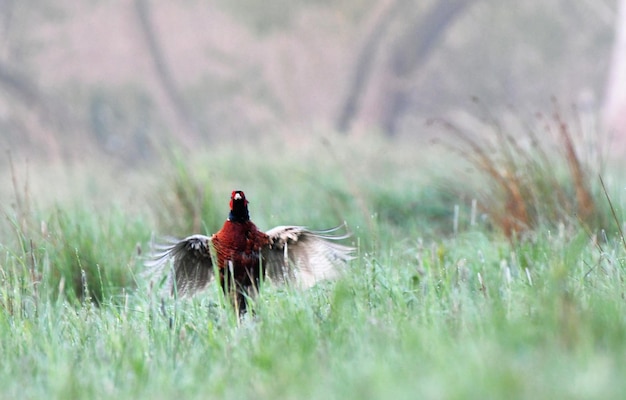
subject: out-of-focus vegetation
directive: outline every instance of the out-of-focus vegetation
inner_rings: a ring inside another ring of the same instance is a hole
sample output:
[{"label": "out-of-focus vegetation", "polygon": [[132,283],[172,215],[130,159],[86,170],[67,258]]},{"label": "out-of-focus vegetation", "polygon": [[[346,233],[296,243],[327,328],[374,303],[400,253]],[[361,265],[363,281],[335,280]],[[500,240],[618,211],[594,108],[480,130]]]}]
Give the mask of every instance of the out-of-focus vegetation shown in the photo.
[{"label": "out-of-focus vegetation", "polygon": [[449,133],[443,145],[468,162],[478,171],[483,174],[484,186],[477,196],[477,201],[488,214],[493,222],[509,237],[520,235],[542,226],[554,229],[565,221],[569,226],[581,224],[592,230],[606,225],[612,214],[608,211],[605,191],[601,184],[608,152],[605,147],[606,139],[599,131],[589,132],[583,125],[579,115],[573,115],[571,109],[566,115],[555,103],[553,112],[549,115],[537,114],[530,116],[509,118],[486,115],[484,119],[464,127],[444,120],[434,120],[433,123],[443,126]]},{"label": "out-of-focus vegetation", "polygon": [[402,0],[373,2],[357,0],[302,2],[270,1],[257,6],[243,1],[173,2],[143,0],[99,2],[40,1],[28,4],[13,0],[2,3],[0,58],[0,147],[54,158],[81,157],[97,149],[132,164],[155,154],[154,144],[177,141],[187,148],[223,141],[239,141],[279,133],[289,138],[309,134],[307,126],[334,127],[343,133],[366,134],[378,130],[384,134],[419,137],[442,132],[424,132],[423,120],[440,115],[455,119],[469,108],[472,95],[479,98],[497,113],[509,106],[544,110],[553,95],[564,104],[581,103],[586,112],[597,112],[604,90],[613,37],[613,2],[528,1],[517,4],[488,0],[456,0],[417,2]]}]

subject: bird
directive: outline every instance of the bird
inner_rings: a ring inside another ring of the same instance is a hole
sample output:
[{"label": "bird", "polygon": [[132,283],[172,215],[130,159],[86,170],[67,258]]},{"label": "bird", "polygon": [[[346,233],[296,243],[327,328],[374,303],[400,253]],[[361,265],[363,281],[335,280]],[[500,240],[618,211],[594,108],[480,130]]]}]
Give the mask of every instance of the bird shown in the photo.
[{"label": "bird", "polygon": [[261,280],[266,279],[279,284],[294,284],[302,288],[311,287],[319,281],[338,277],[352,259],[355,248],[336,242],[350,237],[350,233],[336,234],[346,223],[330,229],[318,231],[295,225],[277,226],[263,233],[251,220],[248,208],[249,203],[243,191],[235,190],[231,193],[229,214],[221,229],[212,235],[193,234],[181,240],[171,239],[164,245],[155,245],[151,259],[145,263],[151,276],[163,276],[168,269],[166,288],[170,296],[191,297],[205,289],[215,278],[215,273],[225,296],[230,299],[235,310],[242,316],[247,310],[246,298],[255,298]]}]

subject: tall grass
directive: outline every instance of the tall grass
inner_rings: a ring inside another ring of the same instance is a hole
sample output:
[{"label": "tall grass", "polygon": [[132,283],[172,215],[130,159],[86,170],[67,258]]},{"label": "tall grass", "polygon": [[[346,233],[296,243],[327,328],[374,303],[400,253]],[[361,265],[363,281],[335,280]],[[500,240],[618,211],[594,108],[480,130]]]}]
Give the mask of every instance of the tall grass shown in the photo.
[{"label": "tall grass", "polygon": [[[36,301],[47,301],[53,298],[64,297],[73,302],[93,302],[97,304],[120,295],[123,291],[134,288],[134,271],[138,264],[141,245],[150,235],[150,231],[139,215],[127,215],[113,204],[107,209],[96,209],[92,205],[79,203],[54,206],[46,210],[40,210],[31,198],[28,180],[23,185],[11,164],[11,179],[14,187],[12,207],[2,209],[4,222],[0,230],[4,235],[0,246],[8,261],[2,265],[2,272],[7,280],[10,292],[32,291]],[[20,306],[12,303],[14,296],[8,296],[5,300],[7,307],[14,309]],[[46,289],[44,296],[39,298],[41,286]]]},{"label": "tall grass", "polygon": [[171,167],[166,169],[163,180],[158,187],[154,209],[159,223],[159,228],[170,230],[172,234],[185,235],[194,232],[198,233],[216,229],[222,219],[219,215],[219,211],[215,203],[212,184],[209,170],[204,168],[194,168],[178,155],[171,155]]},{"label": "tall grass", "polygon": [[[478,191],[480,205],[490,217],[493,223],[509,237],[516,236],[549,225],[555,228],[560,224],[565,224],[569,227],[582,224],[596,230],[607,226],[609,213],[597,178],[602,175],[605,162],[602,158],[602,139],[597,132],[584,132],[581,124],[575,123],[575,109],[569,123],[555,101],[553,114],[548,116],[538,114],[529,119],[509,121],[491,115],[489,110],[485,110],[486,116],[480,125],[480,133],[448,121],[439,121],[453,139],[445,142],[447,147],[463,158],[484,175],[483,188]],[[585,135],[595,135],[590,142],[585,140]]]},{"label": "tall grass", "polygon": [[[462,199],[439,193],[436,185],[418,187],[406,170],[422,168],[398,148],[396,163],[383,163],[362,143],[351,143],[353,152],[362,158],[353,170],[365,174],[342,171],[352,164],[341,158],[294,152],[278,160],[260,156],[263,147],[228,149],[187,158],[183,164],[163,166],[190,186],[176,193],[177,179],[156,181],[153,192],[135,200],[146,206],[145,215],[118,207],[94,208],[79,201],[41,209],[34,200],[21,212],[6,207],[0,228],[4,234],[0,248],[0,398],[328,398],[620,398],[625,390],[623,359],[626,334],[626,304],[623,300],[625,248],[619,236],[606,230],[604,240],[596,240],[584,229],[553,229],[551,224],[534,226],[533,239],[511,244],[508,238],[477,217],[472,224],[459,223],[453,235],[454,206]],[[334,282],[326,282],[306,291],[264,284],[254,305],[255,313],[238,320],[215,285],[194,299],[179,301],[163,297],[138,275],[142,267],[138,247],[143,250],[153,234],[191,234],[187,219],[198,215],[201,230],[226,217],[228,196],[235,185],[248,193],[253,218],[263,228],[284,223],[303,223],[319,229],[333,224],[340,216],[347,220],[359,249],[348,274]],[[215,203],[195,209],[182,206],[185,202],[195,202],[200,189]],[[612,196],[617,220],[623,202]],[[173,195],[165,202],[162,197],[168,189]],[[208,175],[195,174],[199,164]],[[388,178],[371,184],[372,177]],[[237,162],[227,162],[237,154]]]}]

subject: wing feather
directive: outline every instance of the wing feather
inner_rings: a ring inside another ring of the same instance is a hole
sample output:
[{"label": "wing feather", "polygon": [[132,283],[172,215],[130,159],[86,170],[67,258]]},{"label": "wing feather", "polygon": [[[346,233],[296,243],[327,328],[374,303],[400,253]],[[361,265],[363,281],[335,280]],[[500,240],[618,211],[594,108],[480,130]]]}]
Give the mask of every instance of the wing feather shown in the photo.
[{"label": "wing feather", "polygon": [[146,274],[154,276],[162,275],[165,269],[169,269],[167,284],[168,290],[172,295],[177,294],[181,296],[190,296],[204,289],[213,279],[213,267],[211,251],[211,237],[197,234],[181,240],[169,239],[167,244],[154,245],[155,252],[151,260],[145,263],[147,269]]},{"label": "wing feather", "polygon": [[302,287],[306,288],[312,286],[320,280],[337,278],[345,268],[349,260],[353,259],[354,248],[334,242],[351,236],[349,234],[339,235],[333,234],[343,227],[342,225],[338,227],[322,231],[313,231],[301,226],[278,226],[266,232],[270,240],[270,245],[263,250],[263,261],[267,276],[271,279],[279,282],[294,281]]}]

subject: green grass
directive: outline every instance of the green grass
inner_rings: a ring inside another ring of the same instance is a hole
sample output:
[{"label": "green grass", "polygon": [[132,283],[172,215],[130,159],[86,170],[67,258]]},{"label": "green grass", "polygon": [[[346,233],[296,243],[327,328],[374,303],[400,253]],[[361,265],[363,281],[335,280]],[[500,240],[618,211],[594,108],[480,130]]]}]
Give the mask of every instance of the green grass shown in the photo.
[{"label": "green grass", "polygon": [[[0,398],[188,398],[322,398],[326,399],[409,398],[621,398],[626,388],[626,315],[624,263],[626,252],[614,226],[603,227],[607,236],[594,241],[586,228],[568,225],[557,231],[539,227],[522,241],[511,241],[479,220],[469,225],[470,202],[441,187],[431,167],[433,159],[415,156],[412,150],[383,143],[358,143],[347,140],[328,146],[312,144],[313,150],[281,148],[282,157],[264,157],[276,144],[237,149],[226,147],[161,165],[160,169],[144,172],[140,184],[109,186],[111,198],[101,199],[102,190],[78,183],[66,189],[77,192],[72,201],[49,202],[38,193],[37,184],[14,195],[24,201],[3,200],[5,214],[0,225]],[[153,233],[182,235],[195,226],[189,219],[200,218],[199,231],[212,232],[226,216],[227,198],[234,187],[247,190],[253,219],[262,228],[292,223],[323,229],[347,220],[359,249],[349,274],[335,282],[326,282],[304,292],[265,285],[254,307],[256,315],[237,320],[215,286],[190,301],[164,299],[140,277],[142,259],[136,244],[145,252]],[[453,233],[454,204],[460,205],[459,228]],[[185,206],[202,191],[197,209]],[[394,151],[394,159],[378,157],[381,151]],[[623,200],[613,197],[619,218]],[[177,182],[187,183],[174,195]]]}]

